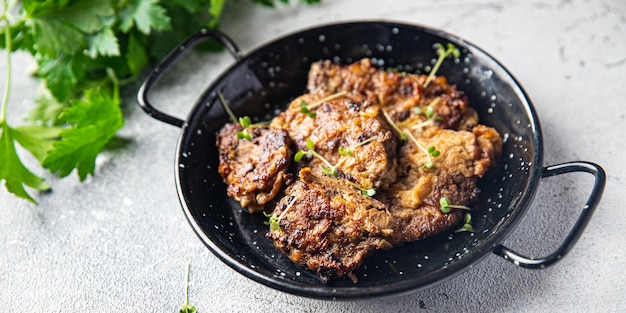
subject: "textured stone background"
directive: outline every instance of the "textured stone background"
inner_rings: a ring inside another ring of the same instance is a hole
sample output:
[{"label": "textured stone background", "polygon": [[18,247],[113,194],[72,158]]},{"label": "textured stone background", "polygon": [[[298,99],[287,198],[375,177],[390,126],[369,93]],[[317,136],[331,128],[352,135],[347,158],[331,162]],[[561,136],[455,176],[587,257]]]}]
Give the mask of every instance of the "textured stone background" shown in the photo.
[{"label": "textured stone background", "polygon": [[[477,1],[423,1],[325,0],[321,5],[307,8],[291,5],[270,10],[239,1],[241,8],[226,11],[222,27],[245,52],[292,31],[329,22],[380,19],[419,24],[446,30],[477,44],[501,61],[520,80],[536,106],[543,127],[546,165],[575,160],[590,160],[605,166],[609,182],[600,206],[577,246],[558,264],[542,271],[522,270],[492,254],[457,277],[430,288],[400,297],[352,302],[329,302],[296,297],[257,284],[224,265],[203,246],[188,225],[180,209],[174,185],[174,154],[180,130],[149,118],[135,105],[136,86],[125,90],[126,125],[119,135],[132,141],[127,148],[105,153],[99,157],[95,176],[80,184],[75,176],[61,180],[47,172],[39,171],[54,188],[51,193],[37,194],[38,207],[0,190],[0,312],[121,312],[131,308],[138,312],[175,312],[183,302],[185,265],[191,261],[190,302],[202,312],[593,312],[626,312],[626,211],[623,207],[626,176],[624,163],[626,78],[626,2],[621,0],[601,1],[562,0],[558,1],[487,0]],[[551,252],[571,226],[591,187],[590,175],[574,174],[543,180],[537,196],[525,219],[505,243],[519,251],[538,256]],[[168,78],[153,95],[166,111],[182,118],[208,82],[232,62],[227,55],[192,55],[176,67],[177,77]],[[14,79],[9,122],[16,126],[25,111],[33,105],[33,93],[39,84],[24,71],[35,63],[25,54],[14,58]],[[4,73],[5,57],[0,54],[0,73]]]}]

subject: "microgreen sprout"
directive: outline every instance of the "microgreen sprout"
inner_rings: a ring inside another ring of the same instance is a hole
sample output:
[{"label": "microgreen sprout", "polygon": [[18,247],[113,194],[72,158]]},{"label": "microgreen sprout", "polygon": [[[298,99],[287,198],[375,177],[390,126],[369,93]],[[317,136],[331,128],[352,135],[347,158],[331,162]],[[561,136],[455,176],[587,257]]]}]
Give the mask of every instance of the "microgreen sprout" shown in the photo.
[{"label": "microgreen sprout", "polygon": [[196,313],[196,309],[195,306],[190,306],[188,302],[188,285],[189,277],[190,265],[188,262],[187,267],[185,285],[185,301],[182,307],[179,311],[179,313]]},{"label": "microgreen sprout", "polygon": [[424,169],[431,168],[434,166],[434,162],[431,157],[438,157],[441,153],[440,151],[435,148],[437,147],[431,146],[428,148],[424,147],[414,136],[408,129],[405,129],[405,133],[408,135],[411,140],[421,151],[425,153],[427,157],[427,161],[423,166]]},{"label": "microgreen sprout", "polygon": [[351,157],[354,156],[352,151],[347,148],[341,147],[341,145],[338,149],[338,151],[339,155],[343,157],[343,156],[347,156]]},{"label": "microgreen sprout", "polygon": [[441,197],[439,202],[440,204],[440,208],[443,213],[448,213],[453,209],[472,210],[469,207],[461,205],[457,205],[451,204],[449,199],[445,197]]},{"label": "microgreen sprout", "polygon": [[443,117],[435,114],[435,106],[441,101],[441,97],[437,97],[431,101],[427,106],[423,107],[414,107],[413,112],[418,115],[423,113],[427,120],[417,124],[410,127],[413,129],[419,129],[423,127],[431,125],[435,123],[435,121],[442,121]]},{"label": "microgreen sprout", "polygon": [[251,124],[251,120],[249,116],[239,117],[239,123],[243,128],[243,130],[237,132],[237,138],[240,139],[245,139],[252,142],[252,138],[247,129]]},{"label": "microgreen sprout", "polygon": [[406,140],[407,138],[406,134],[402,131],[385,110],[382,110],[384,116],[387,121],[398,134],[400,140]]},{"label": "microgreen sprout", "polygon": [[438,57],[439,55],[437,62],[433,67],[426,80],[423,86],[424,88],[427,87],[432,79],[434,79],[436,73],[446,57],[452,55],[457,58],[460,56],[460,52],[458,48],[451,43],[448,43],[446,47],[439,43],[435,43],[435,47]]},{"label": "microgreen sprout", "polygon": [[308,107],[306,102],[303,99],[300,103],[300,112],[307,115],[307,116],[311,118],[315,118],[316,117],[316,113],[315,112],[311,112]]},{"label": "microgreen sprout", "polygon": [[361,191],[361,194],[366,196],[373,197],[376,193],[376,189],[373,188],[367,189],[353,182],[349,181],[348,182],[349,184]]},{"label": "microgreen sprout", "polygon": [[[356,148],[371,142],[377,138],[376,136],[369,138],[350,147],[346,148],[339,146],[338,151],[339,155],[343,157],[350,157],[354,156],[353,152]],[[342,163],[340,162],[339,162],[337,163]]]},{"label": "microgreen sprout", "polygon": [[328,160],[314,150],[316,145],[314,143],[309,137],[306,142],[306,150],[299,150],[294,156],[294,162],[300,162],[305,155],[309,155],[317,158],[323,162],[327,166],[322,166],[322,170],[324,174],[337,178],[339,176],[339,172],[336,165],[332,165]]},{"label": "microgreen sprout", "polygon": [[472,218],[470,213],[465,213],[464,216],[464,225],[460,228],[455,231],[456,232],[472,232],[473,234],[474,230],[473,227],[471,223],[472,222]]},{"label": "microgreen sprout", "polygon": [[280,229],[280,222],[282,219],[291,208],[295,202],[298,198],[296,195],[290,202],[289,202],[285,210],[278,216],[272,213],[272,214],[264,212],[263,213],[263,214],[270,219],[263,224],[268,225],[269,225],[270,230],[275,231],[281,230]]},{"label": "microgreen sprout", "polygon": [[307,102],[303,100],[300,103],[300,112],[312,118],[316,118],[316,113],[311,111],[324,103],[346,95],[347,93],[346,91],[342,91],[331,95],[322,99],[319,100],[311,104],[307,104]]},{"label": "microgreen sprout", "polygon": [[238,139],[245,139],[252,142],[252,137],[248,130],[252,128],[259,127],[268,124],[266,123],[260,123],[252,124],[251,117],[247,116],[237,118],[232,111],[220,91],[218,91],[217,94],[220,101],[224,109],[227,113],[232,122],[236,124],[240,124],[243,129],[237,132],[236,135]]},{"label": "microgreen sprout", "polygon": [[428,105],[425,110],[424,113],[427,119],[431,119],[434,115],[434,108],[430,105]]}]

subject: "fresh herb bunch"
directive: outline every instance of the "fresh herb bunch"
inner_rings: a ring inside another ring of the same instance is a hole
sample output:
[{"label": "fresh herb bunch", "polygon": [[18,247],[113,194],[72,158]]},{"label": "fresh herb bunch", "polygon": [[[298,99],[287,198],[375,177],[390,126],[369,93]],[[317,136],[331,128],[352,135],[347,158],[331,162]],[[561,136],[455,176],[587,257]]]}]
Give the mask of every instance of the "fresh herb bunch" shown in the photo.
[{"label": "fresh herb bunch", "polygon": [[[170,1],[148,0],[56,0],[42,1],[28,0],[16,1],[2,0],[2,12],[0,19],[0,48],[6,50],[6,82],[0,112],[0,180],[9,192],[35,203],[34,198],[26,191],[26,186],[38,190],[46,190],[51,187],[22,163],[17,153],[16,142],[38,159],[43,167],[64,177],[76,170],[81,181],[94,172],[96,157],[110,142],[125,122],[121,109],[120,88],[137,81],[148,64],[161,58],[186,37],[202,28],[216,28],[227,0],[176,0]],[[46,88],[35,100],[36,105],[27,118],[31,125],[13,127],[7,123],[7,107],[9,103],[11,83],[11,54],[16,51],[26,51],[33,56],[38,66],[34,75],[42,80]],[[286,3],[290,0],[250,0],[263,5],[272,6],[279,2]],[[315,3],[321,0],[300,0],[307,3]]]}]

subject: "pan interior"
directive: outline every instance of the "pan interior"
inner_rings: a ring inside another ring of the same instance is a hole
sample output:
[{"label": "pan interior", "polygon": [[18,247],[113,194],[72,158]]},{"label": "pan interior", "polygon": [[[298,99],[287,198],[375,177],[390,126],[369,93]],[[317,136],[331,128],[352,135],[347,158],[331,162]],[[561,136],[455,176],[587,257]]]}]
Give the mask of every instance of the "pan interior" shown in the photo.
[{"label": "pan interior", "polygon": [[[213,252],[234,269],[255,280],[277,289],[306,296],[324,298],[356,298],[400,293],[421,288],[450,277],[490,253],[494,245],[503,239],[527,208],[535,192],[542,164],[540,128],[531,103],[513,77],[489,55],[466,41],[442,32],[415,26],[383,22],[359,22],[324,26],[284,37],[257,49],[232,66],[208,87],[192,111],[181,136],[176,171],[179,195],[187,217],[201,239]],[[324,59],[346,64],[369,57],[382,69],[392,68],[411,73],[427,74],[437,57],[433,44],[451,42],[461,49],[461,58],[445,60],[438,72],[466,93],[472,106],[478,111],[481,123],[496,128],[505,140],[501,162],[479,184],[481,191],[478,201],[472,204],[474,233],[447,233],[378,253],[369,258],[354,274],[359,278],[356,284],[346,278],[323,283],[315,274],[293,264],[265,238],[267,228],[262,215],[251,215],[225,194],[225,186],[217,172],[218,156],[215,144],[215,134],[228,119],[215,96],[218,90],[226,97],[237,116],[249,115],[256,120],[270,120],[294,98],[305,92],[307,75],[311,63]]]}]

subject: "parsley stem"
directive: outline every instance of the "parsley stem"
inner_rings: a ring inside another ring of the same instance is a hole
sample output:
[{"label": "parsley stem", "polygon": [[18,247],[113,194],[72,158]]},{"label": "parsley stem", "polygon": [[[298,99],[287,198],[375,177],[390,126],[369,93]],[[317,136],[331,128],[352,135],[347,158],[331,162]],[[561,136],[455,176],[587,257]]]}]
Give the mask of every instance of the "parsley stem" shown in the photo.
[{"label": "parsley stem", "polygon": [[2,100],[2,103],[0,111],[0,126],[6,123],[7,108],[10,96],[11,77],[12,75],[11,64],[12,42],[12,38],[10,24],[8,16],[8,0],[3,0],[3,13],[1,18],[5,23],[4,27],[6,59],[6,77],[5,88]]},{"label": "parsley stem", "polygon": [[107,67],[106,70],[107,75],[111,81],[113,86],[113,93],[114,99],[119,99],[120,95],[120,90],[119,92],[120,86],[120,81],[115,73],[114,69]]}]

